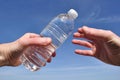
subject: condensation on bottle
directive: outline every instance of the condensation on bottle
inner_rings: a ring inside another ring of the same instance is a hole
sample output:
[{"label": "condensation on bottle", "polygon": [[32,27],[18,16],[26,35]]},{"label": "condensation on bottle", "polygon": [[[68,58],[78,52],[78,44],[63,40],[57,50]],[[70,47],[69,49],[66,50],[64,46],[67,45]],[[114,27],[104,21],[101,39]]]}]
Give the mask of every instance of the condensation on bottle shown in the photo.
[{"label": "condensation on bottle", "polygon": [[78,13],[73,9],[71,9],[67,12],[69,13],[60,14],[56,17],[44,28],[40,34],[41,36],[46,37],[50,37],[52,39],[52,43],[50,45],[46,46],[40,46],[42,47],[38,46],[40,47],[36,46],[31,46],[29,47],[24,51],[22,57],[21,55],[21,60],[24,66],[31,71],[36,71],[40,69],[42,67],[46,65],[48,59],[51,57],[52,53],[54,53],[57,48],[59,48],[68,37],[72,32],[74,28],[74,20],[78,17]]}]

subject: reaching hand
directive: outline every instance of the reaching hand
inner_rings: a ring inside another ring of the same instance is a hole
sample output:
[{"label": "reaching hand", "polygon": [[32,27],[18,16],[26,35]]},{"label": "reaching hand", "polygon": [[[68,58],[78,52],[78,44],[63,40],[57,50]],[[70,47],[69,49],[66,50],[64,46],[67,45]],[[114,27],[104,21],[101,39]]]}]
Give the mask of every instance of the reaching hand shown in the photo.
[{"label": "reaching hand", "polygon": [[92,56],[97,58],[104,62],[109,64],[118,65],[120,66],[120,39],[117,35],[112,32],[108,30],[103,30],[99,29],[91,28],[85,26],[83,27],[78,29],[78,32],[74,33],[74,37],[77,38],[84,38],[87,40],[74,39],[71,41],[75,44],[87,47],[91,49],[92,50],[85,50],[77,49],[76,48],[75,53],[82,55],[88,56]]}]

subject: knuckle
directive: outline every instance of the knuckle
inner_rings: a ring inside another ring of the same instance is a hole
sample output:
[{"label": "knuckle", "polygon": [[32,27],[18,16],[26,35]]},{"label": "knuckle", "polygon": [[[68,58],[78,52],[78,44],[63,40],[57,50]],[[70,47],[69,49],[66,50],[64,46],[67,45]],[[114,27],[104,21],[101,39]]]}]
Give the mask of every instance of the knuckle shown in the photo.
[{"label": "knuckle", "polygon": [[24,34],[27,35],[33,34],[29,32],[28,32]]},{"label": "knuckle", "polygon": [[114,34],[111,30],[107,30],[107,34],[109,34],[109,36],[114,35]]},{"label": "knuckle", "polygon": [[113,32],[111,30],[107,30],[107,33],[112,34]]}]

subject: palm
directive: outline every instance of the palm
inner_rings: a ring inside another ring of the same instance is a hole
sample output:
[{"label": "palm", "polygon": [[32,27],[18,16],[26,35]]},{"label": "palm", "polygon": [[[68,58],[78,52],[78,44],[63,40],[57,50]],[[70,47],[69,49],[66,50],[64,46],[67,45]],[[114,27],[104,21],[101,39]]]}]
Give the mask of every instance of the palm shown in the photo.
[{"label": "palm", "polygon": [[92,51],[93,53],[94,54],[89,56],[93,56],[101,60],[106,63],[111,63],[111,61],[108,54],[111,54],[109,53],[108,52],[108,48],[105,42],[100,40],[101,41],[95,41],[93,47]]}]

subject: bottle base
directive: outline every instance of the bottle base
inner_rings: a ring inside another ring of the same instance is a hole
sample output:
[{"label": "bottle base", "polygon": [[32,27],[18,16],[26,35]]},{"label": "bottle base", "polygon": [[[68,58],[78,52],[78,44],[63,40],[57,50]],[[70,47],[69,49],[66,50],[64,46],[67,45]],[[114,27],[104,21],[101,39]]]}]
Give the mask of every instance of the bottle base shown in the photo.
[{"label": "bottle base", "polygon": [[21,57],[22,64],[26,67],[25,68],[33,72],[34,71],[36,71],[40,69],[40,67],[35,65],[36,64],[31,63],[25,56],[24,53]]}]

